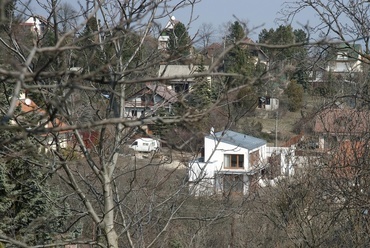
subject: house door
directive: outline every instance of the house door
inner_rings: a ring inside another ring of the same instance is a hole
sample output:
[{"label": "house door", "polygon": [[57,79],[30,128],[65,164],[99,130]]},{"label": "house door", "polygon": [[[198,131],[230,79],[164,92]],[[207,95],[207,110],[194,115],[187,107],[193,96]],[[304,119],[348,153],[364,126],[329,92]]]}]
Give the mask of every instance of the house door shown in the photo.
[{"label": "house door", "polygon": [[223,190],[224,194],[230,194],[228,193],[235,194],[243,194],[244,190],[244,184],[243,175],[224,175],[223,178]]}]

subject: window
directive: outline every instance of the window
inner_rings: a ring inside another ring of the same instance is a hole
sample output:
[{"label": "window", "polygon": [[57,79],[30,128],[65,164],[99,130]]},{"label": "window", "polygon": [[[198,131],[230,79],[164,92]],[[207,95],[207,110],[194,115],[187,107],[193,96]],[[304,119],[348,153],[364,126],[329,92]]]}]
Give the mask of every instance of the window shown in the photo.
[{"label": "window", "polygon": [[338,54],[338,58],[337,56],[338,60],[344,60],[348,59],[348,53],[346,52],[339,52]]},{"label": "window", "polygon": [[183,93],[188,91],[189,89],[189,83],[185,82],[182,82],[182,84],[178,84],[174,85],[174,89],[176,93]]},{"label": "window", "polygon": [[225,154],[224,161],[224,168],[240,169],[244,168],[244,155],[240,154]]}]

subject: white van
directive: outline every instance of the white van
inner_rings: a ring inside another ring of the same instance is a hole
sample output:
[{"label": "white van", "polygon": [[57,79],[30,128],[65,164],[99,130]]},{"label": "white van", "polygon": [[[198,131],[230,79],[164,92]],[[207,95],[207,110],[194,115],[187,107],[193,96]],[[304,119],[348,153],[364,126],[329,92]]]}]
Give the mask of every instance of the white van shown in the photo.
[{"label": "white van", "polygon": [[137,139],[128,147],[134,149],[135,151],[144,152],[148,152],[157,151],[160,147],[160,142],[157,140],[150,138],[139,138],[141,139]]}]

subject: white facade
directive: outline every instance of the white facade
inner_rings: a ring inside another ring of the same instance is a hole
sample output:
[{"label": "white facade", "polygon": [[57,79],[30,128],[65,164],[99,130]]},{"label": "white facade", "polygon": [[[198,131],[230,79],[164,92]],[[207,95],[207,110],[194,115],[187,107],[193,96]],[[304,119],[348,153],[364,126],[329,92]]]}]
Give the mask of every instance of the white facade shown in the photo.
[{"label": "white facade", "polygon": [[336,56],[334,60],[330,61],[327,67],[327,71],[330,71],[336,73],[355,73],[362,72],[362,63],[363,59],[361,55],[362,51],[361,46],[359,45],[354,45],[354,46],[350,48],[346,46],[342,45],[337,52]]},{"label": "white facade", "polygon": [[161,50],[166,50],[168,47],[168,43],[170,38],[169,35],[170,32],[173,32],[174,27],[178,22],[174,16],[171,16],[170,20],[169,20],[161,34],[158,39],[158,49]]},{"label": "white facade", "polygon": [[209,135],[204,138],[204,158],[200,160],[191,161],[189,167],[189,181],[190,191],[196,195],[207,195],[217,193],[240,193],[244,195],[248,193],[252,177],[259,174],[260,170],[264,167],[266,160],[266,141],[250,136],[230,131],[226,131]]},{"label": "white facade", "polygon": [[349,60],[351,61],[346,60],[340,61],[342,60],[338,60],[334,62],[327,67],[327,71],[331,71],[335,73],[345,73],[362,72],[362,65],[361,60],[357,60],[355,61]]},{"label": "white facade", "polygon": [[39,35],[43,35],[41,34],[43,33],[45,28],[45,24],[41,21],[39,17],[33,16],[31,17],[25,21],[24,25],[29,25],[32,32],[36,32],[38,36]]},{"label": "white facade", "polygon": [[279,107],[279,99],[271,97],[269,97],[265,96],[267,97],[260,97],[259,100],[258,104],[257,109],[263,109],[269,111],[277,110]]}]

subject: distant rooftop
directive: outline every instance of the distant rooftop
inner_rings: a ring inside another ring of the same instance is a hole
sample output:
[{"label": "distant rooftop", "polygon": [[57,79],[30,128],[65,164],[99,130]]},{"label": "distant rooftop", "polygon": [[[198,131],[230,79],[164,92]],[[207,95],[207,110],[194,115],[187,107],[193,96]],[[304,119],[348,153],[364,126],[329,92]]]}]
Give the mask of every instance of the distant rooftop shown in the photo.
[{"label": "distant rooftop", "polygon": [[[194,81],[194,78],[190,78],[187,76],[198,73],[198,71],[199,65],[160,65],[158,76],[163,78],[170,77],[179,77],[176,79],[171,79],[171,81]],[[209,66],[204,66],[204,70],[208,70]]]}]

